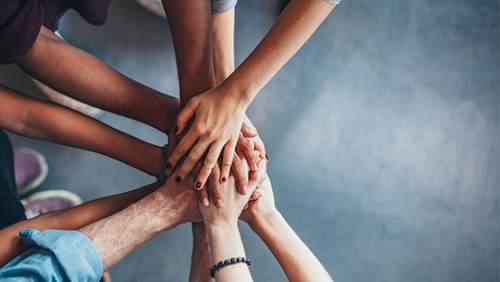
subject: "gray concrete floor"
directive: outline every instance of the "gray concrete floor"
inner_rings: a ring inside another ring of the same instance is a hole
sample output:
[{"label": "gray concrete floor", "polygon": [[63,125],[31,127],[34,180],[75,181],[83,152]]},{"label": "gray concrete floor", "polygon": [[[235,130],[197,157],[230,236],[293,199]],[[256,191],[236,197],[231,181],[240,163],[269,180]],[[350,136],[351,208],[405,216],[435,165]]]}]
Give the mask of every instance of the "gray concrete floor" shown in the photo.
[{"label": "gray concrete floor", "polygon": [[[499,281],[499,1],[402,0],[398,1],[343,0],[311,39],[259,94],[248,111],[264,140],[270,159],[268,171],[274,185],[277,205],[290,224],[318,257],[336,281]],[[89,26],[72,11],[61,20],[60,31],[67,41],[95,55],[125,74],[162,92],[177,95],[178,89],[173,49],[166,21],[154,17],[130,0],[115,0],[111,6],[108,23],[101,27]],[[47,156],[51,171],[41,189],[66,189],[76,192],[85,200],[125,191],[152,181],[151,177],[108,158],[92,153],[11,135],[14,144],[33,147]],[[185,225],[160,235],[127,257],[110,271],[114,281],[187,281],[190,261],[191,245],[190,227]],[[269,1],[241,1],[237,8],[236,33],[236,62],[241,62],[265,34],[276,18],[278,3]],[[287,281],[285,276],[266,247],[245,225],[241,227],[248,256],[253,259],[252,274],[257,281]],[[158,145],[165,143],[165,137],[151,128],[106,112],[100,121]],[[1,66],[0,82],[29,94],[40,95],[27,77],[16,66]]]}]

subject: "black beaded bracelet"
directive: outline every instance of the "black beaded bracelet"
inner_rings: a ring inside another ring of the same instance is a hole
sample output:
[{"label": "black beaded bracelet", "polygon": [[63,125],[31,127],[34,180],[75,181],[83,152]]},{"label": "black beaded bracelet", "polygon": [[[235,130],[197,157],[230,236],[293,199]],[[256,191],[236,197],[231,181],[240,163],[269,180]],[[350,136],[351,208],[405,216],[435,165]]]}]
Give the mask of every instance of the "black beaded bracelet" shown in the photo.
[{"label": "black beaded bracelet", "polygon": [[249,267],[251,265],[251,261],[248,258],[244,257],[239,257],[235,258],[227,259],[216,264],[210,269],[210,274],[212,278],[215,278],[215,271],[227,265],[234,264],[242,262],[246,263]]},{"label": "black beaded bracelet", "polygon": [[[162,182],[164,181],[166,177],[165,178],[165,173],[167,164],[167,160],[166,158],[165,161],[165,162],[160,175],[159,177],[156,177],[156,181],[158,182]],[[166,144],[161,148],[163,149],[165,149],[161,151],[166,151],[168,146],[168,144]],[[165,159],[166,157],[166,153],[165,155]]]}]

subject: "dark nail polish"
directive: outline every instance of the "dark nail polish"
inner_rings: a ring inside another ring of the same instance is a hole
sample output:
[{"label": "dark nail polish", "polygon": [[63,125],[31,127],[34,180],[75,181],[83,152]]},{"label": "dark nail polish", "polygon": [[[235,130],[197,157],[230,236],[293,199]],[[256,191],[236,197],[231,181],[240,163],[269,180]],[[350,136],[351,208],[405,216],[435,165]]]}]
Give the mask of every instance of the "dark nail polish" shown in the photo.
[{"label": "dark nail polish", "polygon": [[267,160],[269,160],[269,158],[267,154],[267,152],[265,155]]},{"label": "dark nail polish", "polygon": [[201,186],[201,182],[197,182],[196,184],[196,188],[198,188],[198,190]]},{"label": "dark nail polish", "polygon": [[180,183],[182,180],[178,175],[175,180],[177,182],[175,183]]},{"label": "dark nail polish", "polygon": [[175,129],[175,134],[177,134],[179,129],[178,130],[178,126],[176,126]]},{"label": "dark nail polish", "polygon": [[226,182],[226,178],[224,176],[222,179],[222,182]]},{"label": "dark nail polish", "polygon": [[171,169],[172,167],[172,165],[168,162],[167,161],[166,167],[167,169]]}]

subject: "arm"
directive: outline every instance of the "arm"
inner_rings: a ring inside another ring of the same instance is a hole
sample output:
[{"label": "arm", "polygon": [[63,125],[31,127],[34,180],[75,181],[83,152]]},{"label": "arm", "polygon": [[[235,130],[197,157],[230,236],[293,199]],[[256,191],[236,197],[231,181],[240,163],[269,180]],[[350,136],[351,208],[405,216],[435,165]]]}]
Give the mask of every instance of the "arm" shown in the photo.
[{"label": "arm", "polygon": [[0,241],[5,243],[0,245],[0,267],[30,248],[23,242],[19,236],[19,232],[24,229],[36,229],[41,231],[49,229],[76,230],[94,222],[109,216],[125,208],[129,205],[138,201],[159,187],[160,183],[155,183],[124,193],[94,200],[69,209],[42,214],[34,218],[23,221],[4,229],[0,231]]},{"label": "arm", "polygon": [[203,282],[214,281],[214,279],[210,276],[209,272],[211,267],[211,256],[209,244],[208,235],[205,227],[203,222],[199,222],[197,223],[192,223],[193,243],[193,248],[191,266],[189,282]]},{"label": "arm", "polygon": [[[205,163],[207,168],[212,168],[223,149],[223,163],[231,163],[237,138],[245,116],[246,109],[260,90],[275,74],[300,48],[319,26],[335,6],[322,0],[293,0],[281,15],[263,40],[243,63],[220,85],[201,94],[191,99],[177,117],[178,134],[184,131],[188,122],[194,117],[194,123],[169,157],[168,162],[175,166],[182,156],[188,153],[193,156],[192,164],[196,162],[206,150],[210,147]],[[208,174],[200,174],[197,180],[203,183]],[[182,171],[190,171],[189,163],[185,163]]]},{"label": "arm", "polygon": [[155,146],[119,131],[93,119],[59,105],[37,100],[0,85],[0,127],[23,136],[43,140],[87,150],[102,154],[118,160],[141,170],[151,175],[158,176],[161,172],[164,162],[164,155],[161,147]]},{"label": "arm", "polygon": [[275,207],[273,194],[270,180],[266,179],[259,187],[257,191],[262,195],[257,202],[249,202],[249,208],[243,212],[241,219],[247,222],[252,230],[262,239],[276,258],[290,281],[293,282],[303,282],[307,281],[314,282],[320,281],[325,282],[333,282],[332,279],[319,261],[306,245],[300,239]]},{"label": "arm", "polygon": [[70,45],[46,28],[42,26],[36,42],[25,57],[17,63],[25,72],[54,89],[95,107],[137,120],[147,124],[165,133],[169,132],[170,128],[177,113],[179,102],[176,98],[162,94],[123,75],[91,55]]},{"label": "arm", "polygon": [[[208,233],[212,261],[212,265],[217,264],[218,262],[237,257],[245,257],[245,252],[238,227],[238,218],[256,187],[261,181],[265,174],[265,162],[260,162],[260,171],[254,172],[250,172],[249,183],[249,190],[247,195],[242,195],[237,192],[233,176],[225,183],[226,187],[223,190],[224,198],[227,199],[226,204],[222,207],[218,208],[212,205],[206,207],[200,204],[199,206],[202,217]],[[241,262],[220,268],[215,273],[215,279],[220,282],[227,281],[253,281],[246,263]]]},{"label": "arm", "polygon": [[78,230],[84,235],[90,239],[98,251],[102,261],[104,270],[105,271],[115,264],[128,254],[158,234],[186,222],[195,222],[202,221],[198,209],[198,203],[195,192],[192,188],[194,179],[190,177],[182,184],[175,183],[172,178],[168,178],[165,183],[155,191],[136,203],[129,206],[125,209],[111,216],[98,221],[84,227]]}]

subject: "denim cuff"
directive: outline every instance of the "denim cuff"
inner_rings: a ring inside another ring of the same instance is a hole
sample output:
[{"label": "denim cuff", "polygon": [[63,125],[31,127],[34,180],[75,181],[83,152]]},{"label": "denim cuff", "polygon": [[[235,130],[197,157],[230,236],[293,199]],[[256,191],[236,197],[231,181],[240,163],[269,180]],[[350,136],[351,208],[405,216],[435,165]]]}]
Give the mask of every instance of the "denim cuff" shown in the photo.
[{"label": "denim cuff", "polygon": [[102,277],[103,271],[102,261],[97,250],[91,241],[81,233],[77,231],[53,230],[46,230],[42,232],[32,229],[24,229],[19,233],[24,243],[33,247],[19,256],[0,269],[0,280],[4,281],[37,281],[41,279],[43,281],[98,281]]}]

